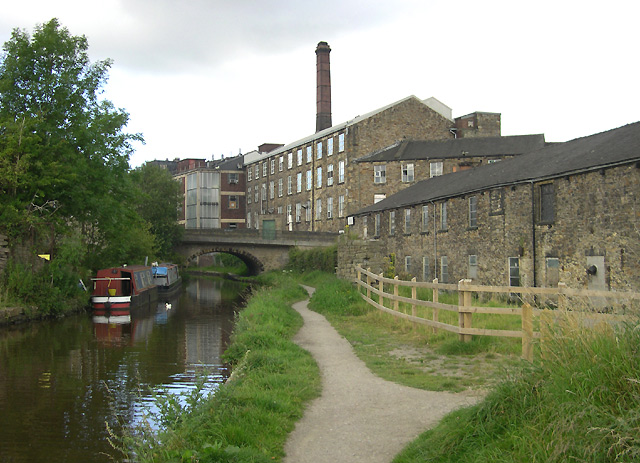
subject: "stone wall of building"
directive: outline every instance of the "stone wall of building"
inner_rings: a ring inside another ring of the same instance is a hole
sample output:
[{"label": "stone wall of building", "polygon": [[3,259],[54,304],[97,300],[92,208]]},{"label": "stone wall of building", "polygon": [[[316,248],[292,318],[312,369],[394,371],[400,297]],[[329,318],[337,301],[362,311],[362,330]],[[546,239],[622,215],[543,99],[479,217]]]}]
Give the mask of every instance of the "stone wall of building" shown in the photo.
[{"label": "stone wall of building", "polygon": [[[381,256],[395,254],[397,273],[428,281],[436,277],[443,281],[442,257],[447,257],[446,280],[451,283],[467,277],[486,285],[509,285],[517,275],[520,286],[554,287],[561,281],[574,288],[612,290],[640,290],[640,169],[633,164],[538,182],[501,187],[446,200],[446,226],[442,222],[442,201],[372,214],[366,217],[356,217],[351,230],[360,237],[365,236],[378,242]],[[545,184],[551,184],[553,189],[553,220],[541,221],[539,188]],[[476,201],[476,224],[470,223],[470,201]],[[405,210],[409,210],[409,229],[405,228]],[[586,272],[591,266],[598,267],[595,276]],[[423,222],[423,209],[426,205],[428,218]],[[390,220],[395,216],[395,228]]]},{"label": "stone wall of building", "polygon": [[[422,180],[430,178],[431,174],[431,164],[436,163],[442,163],[441,171],[443,175],[479,166],[485,164],[490,160],[498,160],[507,159],[514,156],[462,156],[455,158],[436,158],[424,160],[362,162],[354,163],[354,176],[358,178],[360,186],[359,194],[364,207],[373,204],[375,196],[387,197]],[[374,166],[381,166],[385,166],[386,181],[382,183],[376,183],[374,177]],[[408,164],[412,164],[414,174],[413,181],[403,181],[402,170]]]},{"label": "stone wall of building", "polygon": [[476,112],[468,115],[459,117],[455,119],[455,123],[457,131],[457,136],[461,138],[482,137],[501,136],[501,113]]},{"label": "stone wall of building", "polygon": [[[338,231],[344,229],[347,217],[373,201],[361,195],[360,172],[354,160],[403,138],[430,139],[444,139],[452,137],[450,130],[453,123],[415,98],[407,98],[375,114],[352,123],[321,132],[316,136],[286,150],[278,150],[271,155],[247,166],[247,212],[251,214],[252,228],[265,219],[276,220],[278,229],[287,229],[287,206],[291,207],[293,221],[291,229],[310,231]],[[311,178],[311,188],[307,190],[307,177],[309,171]],[[344,179],[339,176],[341,163],[344,167]],[[303,182],[298,192],[298,173]],[[297,203],[301,212],[298,220],[296,209]],[[298,163],[298,152],[301,152],[302,162]],[[311,154],[308,162],[307,154],[309,149]],[[340,208],[341,196],[344,207]],[[344,149],[340,149],[342,138]]]},{"label": "stone wall of building", "polygon": [[371,268],[373,272],[380,273],[384,266],[384,258],[385,254],[382,246],[382,242],[370,240],[362,240],[347,236],[342,236],[338,243],[338,263],[336,271],[338,277],[347,280],[353,280],[356,276],[355,267],[358,265],[364,268]]},{"label": "stone wall of building", "polygon": [[[426,140],[440,140],[449,139],[453,137],[450,131],[454,123],[415,99],[408,99],[397,105],[391,107],[370,118],[364,120],[349,129],[348,139],[354,144],[353,154],[350,159],[357,159],[389,145],[404,138]],[[363,167],[361,163],[350,162],[346,169],[349,180],[349,193],[347,203],[347,216],[356,212],[360,209],[373,204],[373,196],[371,192],[373,181],[373,170],[370,175],[362,173]]]}]

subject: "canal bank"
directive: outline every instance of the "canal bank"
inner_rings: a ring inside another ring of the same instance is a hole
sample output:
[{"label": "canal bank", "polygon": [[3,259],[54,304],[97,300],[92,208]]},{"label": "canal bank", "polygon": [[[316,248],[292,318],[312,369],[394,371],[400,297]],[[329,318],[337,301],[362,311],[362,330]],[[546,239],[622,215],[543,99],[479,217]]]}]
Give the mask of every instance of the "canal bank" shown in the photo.
[{"label": "canal bank", "polygon": [[[375,376],[354,354],[352,346],[323,317],[307,308],[309,296],[289,274],[267,274],[264,288],[255,290],[247,306],[238,316],[227,357],[234,365],[232,377],[216,394],[178,425],[157,437],[144,461],[169,461],[186,456],[202,461],[239,462],[283,461],[288,462],[387,462],[418,434],[433,425],[446,413],[458,407],[475,403],[479,395],[475,393],[458,394],[428,391],[402,386]],[[148,442],[138,442],[141,451],[146,451]],[[327,278],[314,281],[322,287]]]},{"label": "canal bank", "polygon": [[19,324],[27,322],[38,321],[59,318],[84,312],[89,309],[89,296],[85,299],[73,299],[68,301],[67,311],[54,315],[44,315],[40,313],[36,307],[0,307],[0,327],[8,325]]}]

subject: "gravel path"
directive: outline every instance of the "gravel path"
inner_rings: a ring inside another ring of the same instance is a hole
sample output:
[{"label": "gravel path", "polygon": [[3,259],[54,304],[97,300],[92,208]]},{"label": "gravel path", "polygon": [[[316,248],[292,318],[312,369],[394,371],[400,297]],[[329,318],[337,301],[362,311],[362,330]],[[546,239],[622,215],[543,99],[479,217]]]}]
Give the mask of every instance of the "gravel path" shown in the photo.
[{"label": "gravel path", "polygon": [[[387,463],[422,432],[433,426],[447,413],[462,406],[473,404],[478,399],[460,394],[426,391],[399,385],[374,376],[354,353],[348,341],[341,337],[323,316],[307,308],[307,301],[300,301],[293,306],[303,317],[304,325],[293,340],[311,353],[320,367],[322,378],[322,395],[312,402],[285,445],[285,463]],[[315,289],[304,287],[311,295]]]}]

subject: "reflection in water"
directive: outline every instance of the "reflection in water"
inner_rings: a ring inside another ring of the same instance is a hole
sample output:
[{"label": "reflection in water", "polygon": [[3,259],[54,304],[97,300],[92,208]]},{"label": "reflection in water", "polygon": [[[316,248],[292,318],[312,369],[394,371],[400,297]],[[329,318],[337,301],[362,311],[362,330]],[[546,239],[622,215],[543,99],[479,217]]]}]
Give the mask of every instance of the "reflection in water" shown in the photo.
[{"label": "reflection in water", "polygon": [[73,317],[64,320],[0,329],[0,462],[106,461],[105,454],[117,455],[107,444],[105,422],[117,429],[116,413],[131,423],[135,423],[150,406],[149,394],[138,395],[139,386],[146,390],[182,392],[194,387],[194,380],[204,371],[207,377],[209,390],[215,389],[226,377],[228,372],[221,359],[232,328],[234,307],[240,302],[240,293],[245,287],[232,282],[201,279],[192,279],[180,296],[132,314],[130,319],[94,319],[89,315]]}]

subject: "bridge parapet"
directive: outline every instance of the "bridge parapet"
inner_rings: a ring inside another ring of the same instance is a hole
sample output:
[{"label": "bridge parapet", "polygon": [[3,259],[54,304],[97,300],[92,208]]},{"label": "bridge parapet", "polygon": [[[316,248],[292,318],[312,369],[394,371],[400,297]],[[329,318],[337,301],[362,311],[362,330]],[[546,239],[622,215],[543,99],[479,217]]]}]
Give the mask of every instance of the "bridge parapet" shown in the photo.
[{"label": "bridge parapet", "polygon": [[185,231],[182,239],[183,243],[222,243],[255,244],[275,246],[291,246],[314,247],[329,246],[335,243],[340,235],[337,233],[298,231],[290,231],[273,230],[265,231],[253,229],[238,229],[226,231],[225,229],[190,229]]},{"label": "bridge parapet", "polygon": [[187,259],[187,263],[191,262],[199,256],[214,252],[223,252],[235,255],[244,261],[252,274],[256,274],[264,270],[270,270],[284,267],[287,263],[290,248],[297,247],[305,249],[330,246],[336,243],[339,237],[339,233],[313,232],[293,232],[274,230],[239,229],[226,231],[221,229],[189,229],[184,232],[182,240],[176,250]]}]

